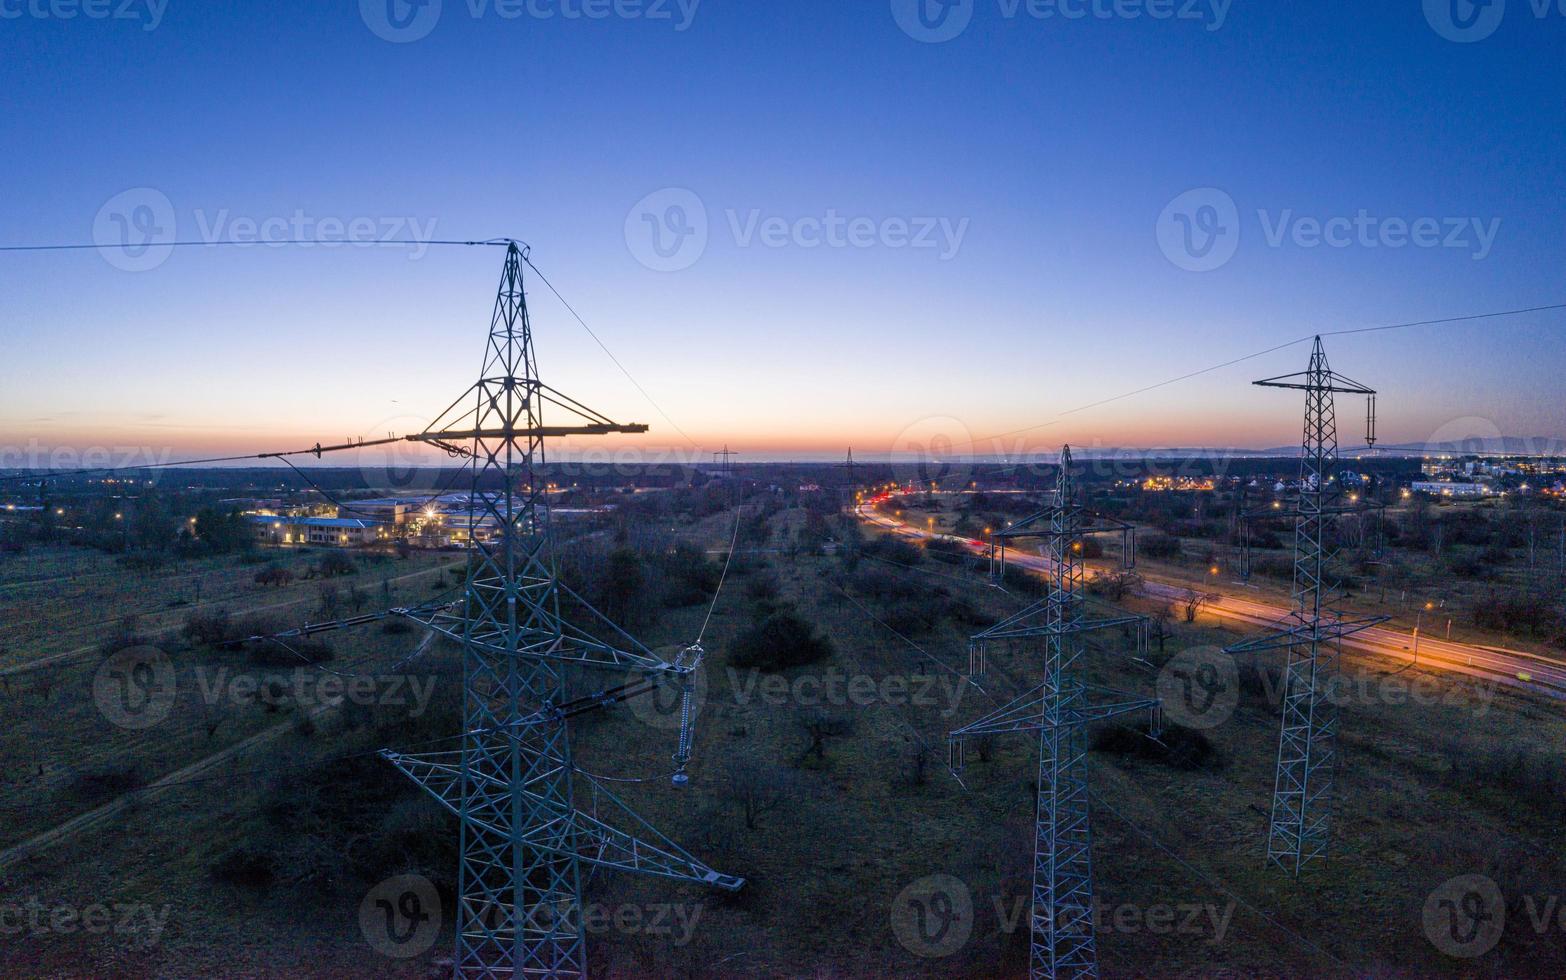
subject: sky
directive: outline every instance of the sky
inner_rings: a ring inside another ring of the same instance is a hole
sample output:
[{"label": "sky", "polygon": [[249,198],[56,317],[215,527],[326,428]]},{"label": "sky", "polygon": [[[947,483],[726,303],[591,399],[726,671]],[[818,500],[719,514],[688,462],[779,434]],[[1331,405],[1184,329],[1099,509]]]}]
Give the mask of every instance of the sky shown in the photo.
[{"label": "sky", "polygon": [[[1116,446],[1287,446],[1299,441],[1302,399],[1248,382],[1305,369],[1303,342],[1122,399],[1118,397],[1315,334],[1565,303],[1566,12],[1542,0],[1272,3],[1261,0],[425,0],[290,0],[232,5],[188,0],[0,0],[0,135],[13,175],[0,202],[0,245],[100,243],[98,252],[0,252],[0,466],[274,450],[420,430],[475,381],[504,252],[493,248],[369,245],[361,239],[516,239],[619,361],[622,371],[529,270],[530,307],[544,380],[618,420],[649,423],[651,433],[564,449],[704,459],[726,444],[750,457],[877,455],[948,444],[980,455]],[[1379,390],[1382,441],[1414,444],[1480,435],[1565,437],[1566,311],[1328,337],[1333,367]],[[167,249],[163,242],[260,238],[319,244]],[[1345,446],[1361,443],[1361,405],[1341,404]]]}]

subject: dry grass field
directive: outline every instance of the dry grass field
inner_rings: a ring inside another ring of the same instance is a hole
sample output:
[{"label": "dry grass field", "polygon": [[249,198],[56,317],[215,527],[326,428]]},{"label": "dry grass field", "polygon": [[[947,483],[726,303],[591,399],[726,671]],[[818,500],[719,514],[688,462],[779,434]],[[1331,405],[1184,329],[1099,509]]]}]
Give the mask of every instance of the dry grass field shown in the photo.
[{"label": "dry grass field", "polygon": [[[792,545],[810,521],[802,510],[780,510],[745,535],[705,642],[709,655],[690,787],[669,784],[675,730],[652,698],[590,716],[576,727],[576,763],[612,788],[664,832],[717,869],[749,879],[737,895],[601,872],[588,878],[591,962],[601,977],[1025,976],[1036,745],[1016,735],[970,757],[961,781],[947,773],[945,733],[1036,684],[1036,652],[993,648],[982,687],[963,681],[967,636],[1027,601],[988,587],[975,569],[899,553],[914,568]],[[0,748],[0,853],[107,804],[110,811],[43,847],[0,859],[0,906],[44,911],[0,946],[0,974],[43,976],[422,976],[450,953],[457,824],[369,752],[384,746],[409,746],[457,731],[460,672],[455,649],[436,643],[408,672],[430,695],[396,705],[383,678],[368,698],[208,697],[214,677],[293,678],[293,669],[254,651],[216,652],[180,637],[195,568],[134,574],[86,553],[62,552],[0,568],[9,668],[79,649],[81,653],[6,677]],[[1557,754],[1566,730],[1558,707],[1465,681],[1352,660],[1343,704],[1332,862],[1297,884],[1262,864],[1278,720],[1261,670],[1243,663],[1234,710],[1203,731],[1171,731],[1161,747],[1126,729],[1090,734],[1101,972],[1106,976],[1561,976],[1566,952],[1558,924],[1536,932],[1529,914],[1566,890],[1566,863],[1554,837],[1564,812]],[[93,695],[104,642],[128,608],[176,668],[178,695],[163,721],[139,731],[110,724]],[[1475,873],[1495,880],[1510,905],[1497,949],[1473,960],[1447,957],[1426,936],[1425,902],[1446,880]],[[434,945],[403,961],[381,955],[360,927],[360,906],[379,881],[409,872],[436,884],[446,916]],[[1115,633],[1095,640],[1078,666],[1083,680],[1153,694],[1164,661],[1236,638],[1199,618],[1138,664]],[[202,564],[202,606],[307,615],[318,601],[314,581],[261,590],[249,565],[215,560]],[[744,634],[759,622],[793,611],[831,645],[826,659],[770,673],[734,665]],[[968,936],[928,943],[893,927],[909,887],[947,875]],[[370,673],[411,653],[421,637],[375,625],[331,637],[330,669]],[[353,577],[375,608],[385,579],[398,603],[430,596],[443,557],[365,566]],[[652,614],[637,630],[653,647],[691,641],[707,611],[699,599]],[[677,536],[714,551],[728,546],[730,514],[678,522]],[[79,914],[97,905],[111,910],[111,928],[86,930]],[[164,789],[149,784],[195,765],[197,770]],[[49,920],[57,909],[78,913],[69,926]],[[1420,697],[1397,696],[1418,678]]]}]

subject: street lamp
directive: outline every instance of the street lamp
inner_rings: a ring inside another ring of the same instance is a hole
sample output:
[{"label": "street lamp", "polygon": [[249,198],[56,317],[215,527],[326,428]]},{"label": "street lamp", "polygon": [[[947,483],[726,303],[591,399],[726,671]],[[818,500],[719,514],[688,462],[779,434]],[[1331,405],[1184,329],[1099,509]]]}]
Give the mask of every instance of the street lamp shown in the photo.
[{"label": "street lamp", "polygon": [[1419,648],[1420,634],[1423,612],[1434,610],[1434,602],[1427,601],[1416,617],[1416,624],[1413,634],[1413,665],[1417,667]]}]

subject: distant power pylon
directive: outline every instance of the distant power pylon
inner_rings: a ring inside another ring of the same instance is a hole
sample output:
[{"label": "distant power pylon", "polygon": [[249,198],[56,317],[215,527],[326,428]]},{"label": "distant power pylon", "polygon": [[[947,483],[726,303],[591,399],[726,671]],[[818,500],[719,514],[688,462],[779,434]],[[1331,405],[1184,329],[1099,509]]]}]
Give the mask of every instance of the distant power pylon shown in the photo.
[{"label": "distant power pylon", "polygon": [[1088,631],[1135,626],[1141,636],[1145,623],[1139,616],[1089,620],[1084,609],[1082,543],[1087,536],[1102,533],[1134,534],[1128,524],[1091,513],[1079,505],[1073,479],[1070,449],[1064,448],[1054,501],[1042,510],[997,533],[996,538],[1041,538],[1049,574],[1048,597],[972,638],[970,672],[979,676],[984,672],[987,645],[993,641],[1042,640],[1044,683],[986,716],[949,735],[953,771],[962,771],[965,740],[1019,732],[1038,732],[1039,768],[1031,915],[1031,976],[1037,980],[1097,976],[1088,789],[1085,770],[1085,726],[1135,710],[1151,710],[1150,733],[1157,738],[1159,723],[1158,700],[1084,684],[1067,672],[1084,651]]},{"label": "distant power pylon", "polygon": [[714,461],[721,479],[728,480],[733,477],[733,458],[741,454],[731,451],[726,444],[723,450],[713,453]]},{"label": "distant power pylon", "polygon": [[[686,678],[699,659],[683,654],[670,664],[606,620],[558,579],[550,539],[546,484],[539,475],[548,437],[646,432],[647,426],[618,424],[539,381],[522,281],[523,252],[513,243],[507,253],[480,380],[419,438],[473,460],[472,503],[468,525],[468,573],[460,602],[397,612],[462,643],[465,666],[465,716],[461,750],[427,755],[383,754],[459,818],[461,839],[455,975],[460,978],[581,977],[586,974],[581,868],[584,864],[738,889],[744,880],[715,872],[650,827],[596,781],[573,766],[568,718],[649,690],[653,676]],[[572,668],[644,673],[649,678],[571,702],[566,697],[566,672]],[[579,779],[591,789],[595,813],[576,809],[574,795]],[[637,837],[612,825],[616,816],[648,837]],[[596,810],[603,800],[616,811],[602,820]],[[545,424],[545,412],[565,417],[563,423]],[[561,616],[563,600],[573,611],[574,624]]]},{"label": "distant power pylon", "polygon": [[848,506],[853,507],[855,493],[858,487],[858,483],[855,477],[856,471],[860,465],[855,461],[850,447],[847,451],[847,456],[844,463],[838,464],[838,468],[843,469],[846,473],[846,483],[843,489],[843,494]]},{"label": "distant power pylon", "polygon": [[1293,876],[1327,856],[1333,779],[1336,763],[1337,712],[1326,689],[1337,671],[1343,639],[1387,620],[1386,616],[1347,621],[1333,603],[1338,583],[1331,577],[1337,550],[1337,516],[1359,509],[1339,503],[1346,492],[1337,473],[1338,443],[1334,394],[1374,395],[1374,390],[1331,371],[1320,337],[1316,338],[1307,372],[1254,382],[1259,386],[1302,390],[1307,394],[1297,506],[1260,512],[1262,516],[1292,518],[1295,526],[1294,609],[1272,632],[1227,648],[1230,653],[1288,649],[1283,696],[1283,710],[1266,858]]}]

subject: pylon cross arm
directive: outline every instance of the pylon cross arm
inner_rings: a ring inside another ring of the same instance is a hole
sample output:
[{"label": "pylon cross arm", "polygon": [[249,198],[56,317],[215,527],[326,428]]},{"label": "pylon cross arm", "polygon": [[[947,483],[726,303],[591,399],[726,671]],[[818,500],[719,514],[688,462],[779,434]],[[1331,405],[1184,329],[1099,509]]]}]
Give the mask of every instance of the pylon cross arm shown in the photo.
[{"label": "pylon cross arm", "polygon": [[971,637],[971,641],[984,641],[1054,635],[1065,636],[1141,624],[1145,617],[1133,616],[1089,620],[1085,619],[1056,624],[1030,624],[1029,620],[1048,613],[1048,602],[1042,602],[985,631]]},{"label": "pylon cross arm", "polygon": [[691,672],[692,668],[667,662],[651,653],[620,649],[610,645],[576,636],[540,630],[520,630],[514,645],[504,628],[478,630],[458,611],[441,609],[429,611],[409,610],[403,615],[437,632],[496,656],[514,656],[565,663],[587,668],[622,671],[637,670],[651,674],[685,675]]},{"label": "pylon cross arm", "polygon": [[1389,621],[1390,617],[1378,616],[1355,620],[1324,620],[1318,623],[1307,622],[1293,625],[1286,622],[1275,627],[1273,631],[1224,648],[1228,654],[1270,651],[1313,642],[1332,642],[1348,637]]},{"label": "pylon cross arm", "polygon": [[[1062,730],[1080,727],[1131,712],[1155,708],[1160,705],[1159,700],[1105,688],[1077,685],[1070,694],[1061,696],[1042,685],[961,729],[951,732],[947,738],[957,740],[1020,732]],[[1058,699],[1059,703],[1054,712],[1055,720],[1049,718],[1050,701]],[[1094,695],[1101,699],[1094,703],[1087,695]]]},{"label": "pylon cross arm", "polygon": [[[522,794],[540,818],[520,829],[520,842],[546,852],[574,856],[585,862],[610,869],[693,882],[732,891],[743,888],[744,878],[718,872],[701,862],[634,813],[615,796],[589,777],[597,801],[609,803],[619,816],[639,825],[646,837],[638,837],[578,809],[566,810],[544,795],[524,790]],[[461,819],[503,837],[513,832],[475,815],[495,811],[509,798],[511,786],[491,777],[480,781],[479,801],[470,800],[464,815],[462,792],[463,783],[460,753],[443,753],[432,756],[404,755],[388,751],[381,754],[428,793],[440,804]]]}]

